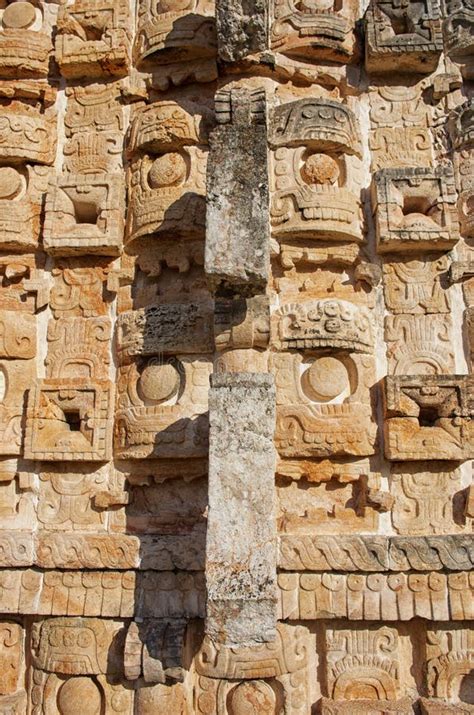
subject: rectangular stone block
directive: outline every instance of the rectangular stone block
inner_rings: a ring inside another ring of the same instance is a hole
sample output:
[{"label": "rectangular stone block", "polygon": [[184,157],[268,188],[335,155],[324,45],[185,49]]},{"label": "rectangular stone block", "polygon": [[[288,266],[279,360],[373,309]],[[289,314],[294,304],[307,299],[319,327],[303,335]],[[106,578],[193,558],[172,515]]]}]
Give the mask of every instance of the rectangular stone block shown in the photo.
[{"label": "rectangular stone block", "polygon": [[206,573],[208,594],[206,631],[213,639],[231,645],[251,645],[275,639],[276,617],[276,534],[274,486],[275,454],[273,443],[273,434],[275,426],[275,394],[272,377],[266,374],[246,373],[225,373],[212,376],[210,396],[209,509],[206,556]]},{"label": "rectangular stone block", "polygon": [[411,701],[409,697],[398,700],[355,700],[344,702],[322,698],[320,711],[321,715],[366,715],[369,713],[376,715],[388,715],[391,713],[397,713],[400,715],[412,715],[413,709]]},{"label": "rectangular stone block", "polygon": [[434,699],[430,700],[425,698],[421,698],[420,701],[422,715],[472,715],[473,710],[471,705],[466,703],[460,704],[451,704]]},{"label": "rectangular stone block", "polygon": [[127,361],[130,357],[154,355],[184,353],[200,353],[213,352],[213,330],[212,323],[213,317],[210,306],[197,303],[171,303],[123,313],[118,317],[117,332],[117,349],[122,361]]},{"label": "rectangular stone block", "polygon": [[264,91],[235,90],[218,92],[215,98],[218,126],[210,135],[210,149],[207,180],[207,225],[205,259],[205,269],[210,285],[214,288],[229,288],[248,295],[260,293],[265,288],[269,274],[269,203],[267,137],[265,110],[266,101]]}]

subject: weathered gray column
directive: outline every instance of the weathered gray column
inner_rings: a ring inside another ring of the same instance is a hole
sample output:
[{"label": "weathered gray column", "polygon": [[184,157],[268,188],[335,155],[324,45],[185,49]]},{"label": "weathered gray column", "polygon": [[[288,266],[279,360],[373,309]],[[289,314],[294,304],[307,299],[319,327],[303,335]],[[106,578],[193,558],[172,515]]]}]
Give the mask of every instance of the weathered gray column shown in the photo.
[{"label": "weathered gray column", "polygon": [[209,470],[209,511],[206,554],[207,606],[206,632],[215,640],[230,645],[252,645],[271,640],[276,636],[276,530],[274,477],[275,467],[275,451],[273,441],[275,422],[275,393],[273,377],[267,374],[251,373],[223,373],[212,375],[209,399],[210,425]]},{"label": "weathered gray column", "polygon": [[269,38],[268,0],[216,0],[216,16],[219,59],[225,62],[236,62],[251,54],[264,51],[268,48]]},{"label": "weathered gray column", "polygon": [[207,197],[205,270],[212,289],[224,288],[243,295],[253,295],[264,292],[269,277],[269,196],[265,91],[261,90],[252,91],[245,88],[230,89],[217,92],[215,99],[216,116],[218,125],[210,134],[210,149],[207,171]]}]

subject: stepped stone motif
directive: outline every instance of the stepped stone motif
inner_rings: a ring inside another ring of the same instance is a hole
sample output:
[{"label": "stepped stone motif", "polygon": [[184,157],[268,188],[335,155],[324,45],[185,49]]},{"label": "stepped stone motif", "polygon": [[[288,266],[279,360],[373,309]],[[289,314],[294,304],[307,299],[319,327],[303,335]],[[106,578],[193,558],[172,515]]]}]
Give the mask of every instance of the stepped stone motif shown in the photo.
[{"label": "stepped stone motif", "polygon": [[11,0],[0,2],[0,715],[474,715],[474,53],[472,0]]}]

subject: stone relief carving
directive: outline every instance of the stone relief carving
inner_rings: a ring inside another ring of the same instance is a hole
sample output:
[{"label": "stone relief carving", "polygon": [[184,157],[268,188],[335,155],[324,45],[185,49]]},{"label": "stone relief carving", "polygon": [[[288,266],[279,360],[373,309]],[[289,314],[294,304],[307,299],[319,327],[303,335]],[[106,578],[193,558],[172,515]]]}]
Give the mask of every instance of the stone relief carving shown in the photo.
[{"label": "stone relief carving", "polygon": [[270,212],[273,235],[292,238],[303,236],[316,239],[321,238],[336,240],[363,241],[359,195],[360,149],[360,134],[356,119],[349,108],[338,102],[313,98],[301,100],[276,107],[273,112],[270,134],[270,141],[273,148],[272,202]]},{"label": "stone relief carving", "polygon": [[455,208],[456,194],[452,170],[444,167],[435,171],[421,168],[391,169],[382,169],[375,173],[373,183],[373,205],[378,246],[379,252],[400,252],[404,253],[408,250],[438,249],[448,249],[455,245],[459,237],[458,215]]},{"label": "stone relief carving", "polygon": [[456,470],[448,471],[449,461],[445,464],[432,465],[430,471],[423,472],[418,466],[403,465],[393,465],[391,477],[391,490],[394,497],[394,505],[392,511],[392,519],[395,530],[400,534],[432,534],[453,533],[462,529],[465,521],[461,512],[462,504],[454,499],[456,493],[461,497],[461,488],[459,476]]},{"label": "stone relief carving", "polygon": [[130,13],[128,5],[124,0],[109,0],[105,3],[94,0],[75,0],[73,4],[60,6],[57,22],[57,33],[55,45],[55,56],[62,75],[68,79],[122,76],[128,74],[131,38],[130,27]]},{"label": "stone relief carving", "polygon": [[412,376],[386,377],[385,382],[385,450],[387,458],[391,460],[423,460],[444,459],[458,460],[469,459],[472,452],[472,380],[470,376],[437,375],[439,376],[419,375]]},{"label": "stone relief carving", "polygon": [[273,14],[271,30],[271,47],[276,51],[303,59],[307,59],[347,63],[353,60],[357,48],[354,30],[355,8],[352,2],[339,3],[330,1],[316,4],[308,0],[273,0]]},{"label": "stone relief carving", "polygon": [[449,316],[427,315],[397,315],[386,317],[385,324],[385,336],[390,373],[394,375],[421,374],[448,374],[453,372],[455,364],[454,354],[452,347],[452,322]]},{"label": "stone relief carving", "polygon": [[418,5],[399,5],[391,0],[372,0],[366,14],[366,66],[369,72],[380,73],[398,72],[415,73],[429,73],[436,69],[443,46],[440,13],[440,6],[438,0],[426,0]]},{"label": "stone relief carving", "polygon": [[0,42],[0,70],[2,77],[23,78],[36,78],[47,77],[49,70],[49,63],[52,52],[51,32],[54,21],[54,10],[46,2],[22,2],[22,4],[12,3],[4,7],[1,19]]},{"label": "stone relief carving", "polygon": [[459,0],[371,0],[365,8],[350,0],[137,0],[3,0],[0,5],[0,713],[6,715],[304,715],[473,714],[473,542],[474,160],[472,6]]},{"label": "stone relief carving", "polygon": [[[182,107],[176,103],[160,102],[140,109],[137,114],[132,125],[129,148],[132,159],[130,166],[129,183],[130,198],[127,231],[127,243],[134,242],[141,237],[161,232],[201,238],[204,234],[205,214],[205,181],[207,154],[206,124],[209,120],[207,110],[193,104]],[[204,113],[197,117],[195,113],[199,109]]]}]

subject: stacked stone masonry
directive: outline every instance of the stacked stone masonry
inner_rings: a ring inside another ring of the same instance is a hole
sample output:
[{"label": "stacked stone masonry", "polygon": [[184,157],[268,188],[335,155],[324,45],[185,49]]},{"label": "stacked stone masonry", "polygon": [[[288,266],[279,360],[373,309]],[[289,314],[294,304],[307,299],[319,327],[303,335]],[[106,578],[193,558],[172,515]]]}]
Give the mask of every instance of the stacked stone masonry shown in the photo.
[{"label": "stacked stone masonry", "polygon": [[474,485],[474,7],[468,0],[0,0],[0,715],[465,715],[474,713]]}]

